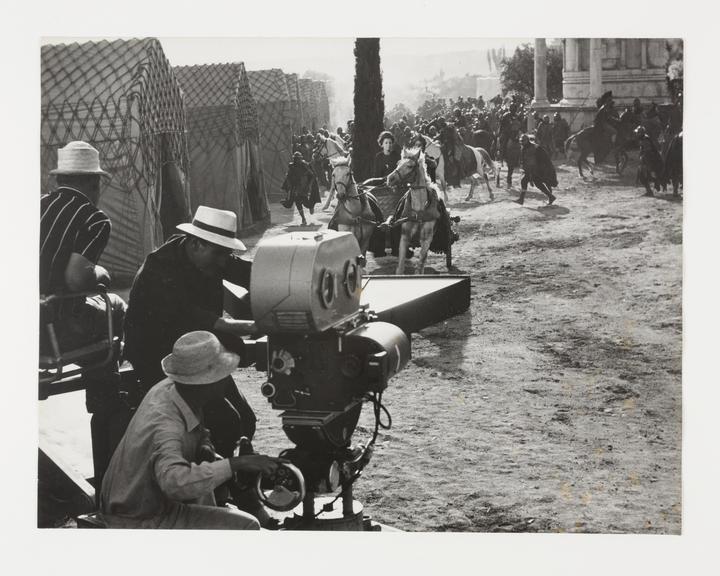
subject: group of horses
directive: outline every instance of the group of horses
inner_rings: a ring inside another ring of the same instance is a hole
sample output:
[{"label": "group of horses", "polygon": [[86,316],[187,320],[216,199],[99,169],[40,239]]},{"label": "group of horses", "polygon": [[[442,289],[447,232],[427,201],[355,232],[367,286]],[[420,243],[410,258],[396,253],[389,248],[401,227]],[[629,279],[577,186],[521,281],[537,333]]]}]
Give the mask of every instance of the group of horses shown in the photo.
[{"label": "group of horses", "polygon": [[[370,179],[361,183],[356,182],[353,173],[351,160],[337,143],[329,139],[320,146],[319,153],[330,161],[332,172],[330,190],[336,191],[338,203],[329,226],[341,231],[351,232],[357,238],[363,257],[372,245],[379,247],[373,252],[384,252],[386,233],[392,240],[393,252],[398,254],[396,274],[403,275],[410,246],[419,246],[420,252],[415,270],[416,274],[424,274],[429,249],[445,253],[448,270],[452,269],[451,245],[458,236],[452,232],[452,222],[457,222],[459,218],[451,219],[435,185],[430,180],[427,174],[424,155],[420,148],[404,149],[397,167],[384,179]],[[390,189],[401,190],[402,196],[398,201],[393,214],[383,215],[375,195]]]},{"label": "group of horses", "polygon": [[[573,134],[565,141],[564,150],[567,159],[576,155],[579,174],[584,179],[583,166],[587,166],[593,175],[593,168],[587,159],[592,153],[596,167],[608,158],[613,160],[617,174],[621,175],[628,161],[628,149],[639,147],[639,134],[647,131],[642,121],[624,121],[620,118],[610,116],[607,121],[612,131],[594,126],[587,127]],[[641,151],[637,177],[638,183],[644,186],[648,195],[652,195],[651,185],[657,190],[666,189],[668,182],[672,184],[674,196],[678,195],[679,188],[682,184],[682,131],[677,134],[666,134],[664,144],[661,150],[652,137],[645,144],[645,150]]]}]

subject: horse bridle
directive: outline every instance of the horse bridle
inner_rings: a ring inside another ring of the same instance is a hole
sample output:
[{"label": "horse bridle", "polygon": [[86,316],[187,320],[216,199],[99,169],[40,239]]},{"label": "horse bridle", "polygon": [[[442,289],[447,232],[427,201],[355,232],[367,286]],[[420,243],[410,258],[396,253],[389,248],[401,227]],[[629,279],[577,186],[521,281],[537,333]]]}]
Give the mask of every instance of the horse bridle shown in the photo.
[{"label": "horse bridle", "polygon": [[[360,192],[357,188],[357,184],[354,180],[354,176],[352,170],[350,169],[347,174],[348,178],[348,182],[339,181],[333,177],[336,189],[337,189],[338,185],[342,185],[343,189],[346,190],[344,194],[346,198],[355,199],[360,199],[360,195],[361,196],[367,193],[365,192]],[[356,195],[352,196],[348,194],[348,189],[351,184],[355,184],[356,191]]]},{"label": "horse bridle", "polygon": [[397,172],[400,179],[400,184],[406,184],[412,188],[424,188],[427,186],[423,185],[419,186],[410,184],[416,178],[419,167],[419,158],[415,160],[411,158],[407,158],[415,163],[411,171],[405,177],[401,177],[397,167],[388,175],[388,179],[391,174],[392,174]]}]

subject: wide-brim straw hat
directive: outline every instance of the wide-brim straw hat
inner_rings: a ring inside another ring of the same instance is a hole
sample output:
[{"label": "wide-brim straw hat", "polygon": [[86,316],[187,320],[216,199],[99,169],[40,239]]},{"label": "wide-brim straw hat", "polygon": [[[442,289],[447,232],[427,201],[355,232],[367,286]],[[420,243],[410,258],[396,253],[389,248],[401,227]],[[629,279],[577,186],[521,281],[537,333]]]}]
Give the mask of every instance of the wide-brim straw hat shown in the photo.
[{"label": "wide-brim straw hat", "polygon": [[177,226],[178,229],[182,231],[217,245],[235,250],[246,250],[245,246],[240,240],[236,238],[237,216],[234,212],[212,208],[204,206],[199,206],[191,223],[184,223]]},{"label": "wide-brim straw hat", "polygon": [[67,175],[76,174],[96,174],[109,177],[110,174],[101,169],[99,161],[99,152],[92,146],[86,142],[82,141],[74,141],[67,144],[65,147],[58,149],[58,164],[56,169],[50,171],[50,174],[63,174]]},{"label": "wide-brim straw hat", "polygon": [[172,353],[166,356],[161,362],[164,373],[174,382],[189,385],[208,385],[219,381],[230,375],[238,366],[240,358],[237,354],[226,351],[214,334],[206,331],[193,331],[182,336],[175,342]]}]

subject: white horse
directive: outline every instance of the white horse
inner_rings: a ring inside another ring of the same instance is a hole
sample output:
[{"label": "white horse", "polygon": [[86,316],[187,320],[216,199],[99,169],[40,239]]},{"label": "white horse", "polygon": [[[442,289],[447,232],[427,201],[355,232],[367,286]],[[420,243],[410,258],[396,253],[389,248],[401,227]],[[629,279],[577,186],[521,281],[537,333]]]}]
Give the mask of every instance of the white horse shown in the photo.
[{"label": "white horse", "polygon": [[[481,184],[481,178],[484,178],[489,194],[490,200],[495,199],[489,183],[488,174],[495,178],[498,173],[498,168],[488,152],[484,149],[465,145],[465,147],[471,151],[475,160],[475,170],[468,176],[471,182],[470,190],[464,201],[470,200],[473,196],[475,187]],[[441,150],[440,144],[436,141],[431,140],[426,137],[426,142],[425,153],[433,159],[437,163],[436,174],[436,179],[439,184],[440,188],[443,192],[445,201],[448,199],[446,190],[447,186],[444,174],[444,156]]]},{"label": "white horse", "polygon": [[[416,274],[423,274],[429,248],[432,241],[436,223],[440,216],[438,205],[437,189],[427,176],[424,156],[420,148],[403,150],[400,161],[395,169],[387,177],[387,186],[408,186],[408,192],[401,200],[403,204],[400,218],[394,225],[401,223],[401,235],[399,243],[399,255],[396,274],[400,275],[404,273],[406,254],[412,238],[419,235],[420,251]],[[385,222],[388,226],[393,226],[393,214]]]},{"label": "white horse", "polygon": [[[383,217],[375,197],[369,192],[360,193],[354,179],[349,158],[337,156],[330,160],[333,169],[331,190],[337,192],[338,202],[334,215],[329,224],[329,228],[353,233],[358,241],[362,255],[365,256],[371,241],[373,233],[382,222]],[[371,203],[375,205],[377,215],[373,210]],[[384,249],[384,233],[382,240]]]},{"label": "white horse", "polygon": [[[318,134],[319,144],[313,149],[313,157],[318,159],[322,162],[326,159],[330,160],[342,158],[347,156],[347,153],[345,149],[337,140],[332,137],[325,137],[321,134]],[[326,202],[323,206],[323,211],[328,209],[335,194],[335,188],[331,185],[329,188]]]}]

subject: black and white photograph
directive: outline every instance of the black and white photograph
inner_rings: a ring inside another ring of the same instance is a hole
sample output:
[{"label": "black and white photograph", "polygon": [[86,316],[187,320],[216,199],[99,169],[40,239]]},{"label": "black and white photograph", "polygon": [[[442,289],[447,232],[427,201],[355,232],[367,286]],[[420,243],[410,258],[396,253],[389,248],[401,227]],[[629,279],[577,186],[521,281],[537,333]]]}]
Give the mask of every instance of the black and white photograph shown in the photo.
[{"label": "black and white photograph", "polygon": [[[151,551],[157,538],[181,549],[202,542],[254,542],[269,550],[288,544],[319,559],[333,531],[348,561],[373,549],[415,535],[445,535],[426,570],[517,573],[471,555],[502,541],[506,555],[523,546],[598,546],[638,547],[626,567],[636,573],[647,545],[674,555],[666,570],[688,552],[687,500],[699,451],[713,460],[717,448],[689,446],[706,422],[685,404],[689,388],[712,387],[713,375],[688,367],[689,352],[716,339],[687,332],[687,276],[697,261],[684,241],[698,183],[683,152],[684,122],[698,103],[698,88],[684,73],[700,74],[691,30],[682,26],[607,26],[606,33],[525,20],[514,35],[508,26],[444,27],[344,25],[319,31],[310,4],[287,11],[303,15],[270,33],[266,26],[200,27],[186,34],[150,21],[126,29],[111,25],[36,29],[29,118],[37,172],[25,181],[33,221],[25,255],[37,329],[30,334],[38,385],[30,416],[37,435],[21,448],[36,457],[24,520],[44,542],[116,542],[124,549],[137,529]],[[483,10],[468,4],[430,7],[418,2],[416,17],[461,20]],[[415,573],[410,565],[425,553],[415,538],[394,551],[396,563],[378,573]],[[350,7],[323,5],[321,18],[350,18]],[[709,245],[703,266],[718,262]],[[684,171],[696,185],[685,194]],[[286,571],[295,565],[275,554]]]}]

